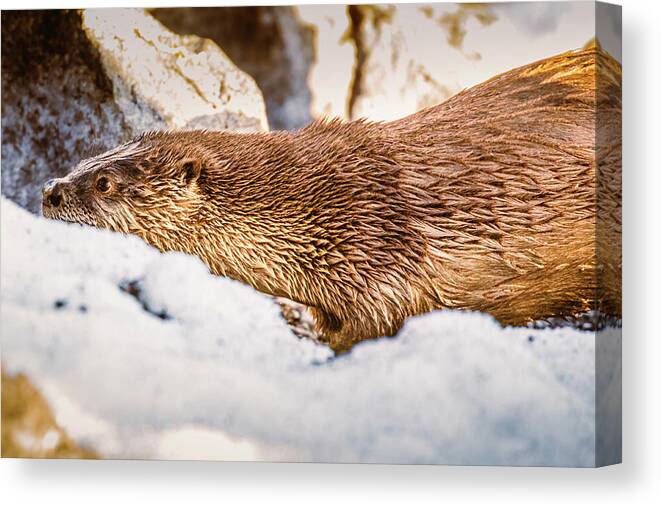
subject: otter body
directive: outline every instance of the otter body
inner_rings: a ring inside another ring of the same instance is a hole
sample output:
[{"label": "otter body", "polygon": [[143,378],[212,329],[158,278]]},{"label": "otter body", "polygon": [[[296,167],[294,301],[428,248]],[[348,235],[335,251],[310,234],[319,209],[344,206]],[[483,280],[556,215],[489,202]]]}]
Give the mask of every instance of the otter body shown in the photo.
[{"label": "otter body", "polygon": [[[594,308],[613,315],[621,314],[620,69],[619,64],[596,48],[558,56],[511,71],[462,92],[439,105],[390,123],[320,121],[298,131],[246,134],[201,131],[148,133],[101,156],[83,161],[69,176],[47,184],[44,191],[44,215],[136,234],[162,250],[178,250],[199,256],[215,274],[239,279],[266,293],[285,297],[309,306],[325,341],[336,350],[346,350],[359,340],[396,333],[406,317],[435,309],[450,308],[488,312],[504,324],[522,325],[541,318],[571,315]],[[605,126],[596,148],[595,107],[599,104],[599,122]]]}]

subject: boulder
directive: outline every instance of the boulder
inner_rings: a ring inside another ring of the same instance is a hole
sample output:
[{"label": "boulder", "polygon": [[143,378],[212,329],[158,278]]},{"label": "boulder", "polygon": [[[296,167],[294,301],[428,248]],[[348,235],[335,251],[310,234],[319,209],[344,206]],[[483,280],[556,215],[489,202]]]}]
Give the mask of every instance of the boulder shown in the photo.
[{"label": "boulder", "polygon": [[268,130],[268,125],[262,96],[253,79],[238,69],[213,42],[194,36],[181,37],[170,32],[142,9],[100,9],[96,10],[2,11],[2,193],[33,212],[39,211],[42,184],[48,179],[66,174],[74,164],[95,150],[107,149],[146,130],[174,128],[194,129]]},{"label": "boulder", "polygon": [[195,34],[212,39],[223,48],[237,65],[255,78],[264,95],[270,124],[273,129],[293,130],[304,126],[316,119],[324,117],[348,118],[348,106],[352,88],[355,56],[348,8],[344,5],[303,5],[299,6],[272,6],[200,8],[161,8],[149,10],[155,17],[170,29],[180,34]]},{"label": "boulder", "polygon": [[264,94],[270,124],[272,128],[289,130],[302,127],[312,121],[310,105],[311,95],[307,79],[314,57],[314,27],[300,20],[298,8],[290,6],[256,6],[252,7],[186,8],[153,8],[149,12],[171,30],[182,35],[193,34],[208,38],[217,43],[239,67],[253,77]]}]

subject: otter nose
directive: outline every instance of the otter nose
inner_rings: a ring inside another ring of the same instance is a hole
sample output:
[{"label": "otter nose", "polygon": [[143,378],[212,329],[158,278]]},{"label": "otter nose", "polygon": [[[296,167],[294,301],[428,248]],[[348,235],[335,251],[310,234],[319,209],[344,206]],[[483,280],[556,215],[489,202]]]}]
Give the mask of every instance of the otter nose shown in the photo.
[{"label": "otter nose", "polygon": [[64,197],[63,198],[62,184],[56,180],[50,180],[43,186],[43,203],[55,208],[59,207],[63,203]]}]

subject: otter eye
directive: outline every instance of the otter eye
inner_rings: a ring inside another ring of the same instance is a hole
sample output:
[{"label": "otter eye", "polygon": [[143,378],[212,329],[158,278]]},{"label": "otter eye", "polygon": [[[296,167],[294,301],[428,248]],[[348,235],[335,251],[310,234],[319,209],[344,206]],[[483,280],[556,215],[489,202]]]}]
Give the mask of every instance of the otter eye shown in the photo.
[{"label": "otter eye", "polygon": [[109,179],[110,178],[104,177],[106,176],[102,176],[97,179],[96,184],[96,188],[99,192],[103,193],[107,193],[111,188],[111,183]]}]

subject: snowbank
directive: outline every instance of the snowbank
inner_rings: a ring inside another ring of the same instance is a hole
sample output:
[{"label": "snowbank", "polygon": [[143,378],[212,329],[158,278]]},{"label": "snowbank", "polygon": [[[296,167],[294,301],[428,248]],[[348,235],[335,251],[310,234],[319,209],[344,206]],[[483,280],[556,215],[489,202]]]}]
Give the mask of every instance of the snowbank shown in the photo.
[{"label": "snowbank", "polygon": [[551,330],[503,329],[488,316],[455,312],[437,312],[410,320],[396,338],[363,343],[347,355],[335,359],[327,348],[293,336],[272,300],[237,282],[211,276],[200,260],[180,254],[161,254],[136,238],[40,219],[2,198],[2,364],[9,373],[25,372],[49,401],[59,424],[79,443],[86,444],[104,456],[373,462],[593,466],[595,458],[595,334],[566,328]]}]

